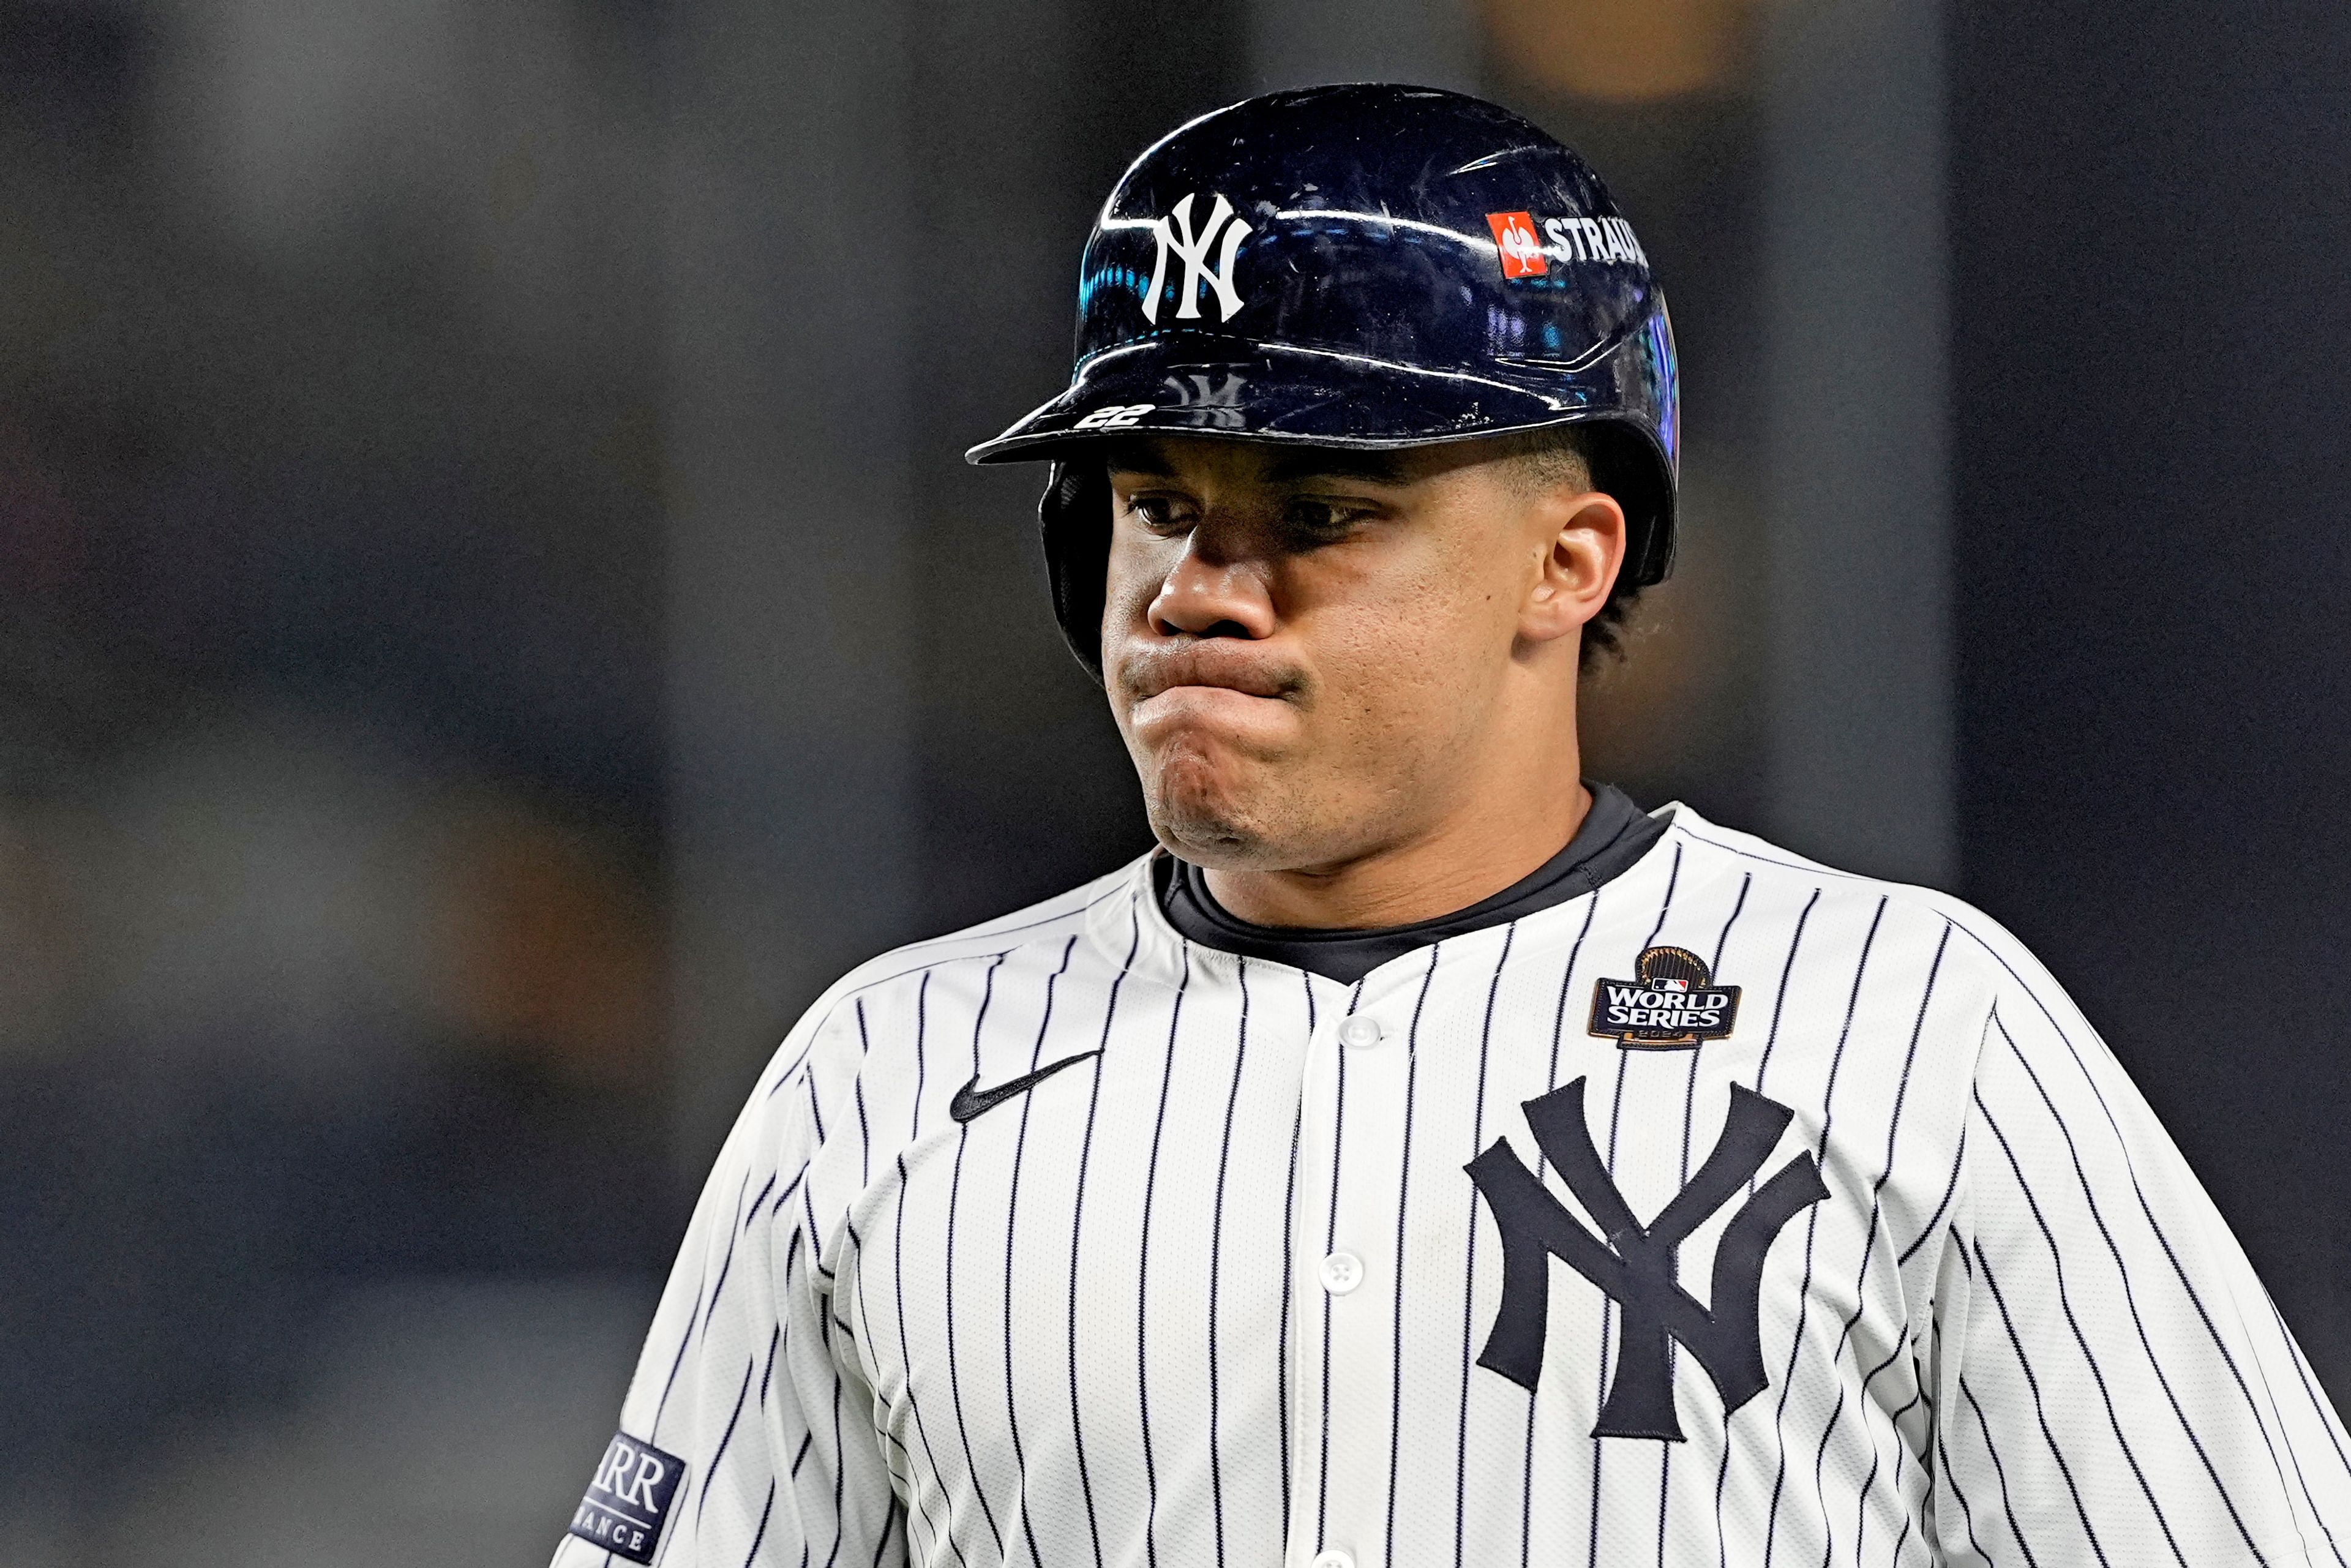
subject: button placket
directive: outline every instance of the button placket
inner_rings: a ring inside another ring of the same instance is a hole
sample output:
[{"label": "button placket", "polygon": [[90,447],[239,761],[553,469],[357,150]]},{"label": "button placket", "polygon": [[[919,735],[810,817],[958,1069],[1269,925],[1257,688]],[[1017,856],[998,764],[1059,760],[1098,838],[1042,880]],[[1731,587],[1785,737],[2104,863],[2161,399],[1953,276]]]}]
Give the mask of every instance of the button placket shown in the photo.
[{"label": "button placket", "polygon": [[[1309,1364],[1327,1368],[1328,1385],[1307,1415],[1320,1439],[1301,1479],[1324,1494],[1303,1496],[1321,1535],[1307,1534],[1298,1561],[1311,1568],[1388,1568],[1378,1549],[1386,1519],[1396,1280],[1393,1279],[1398,1203],[1405,1191],[1405,1124],[1411,1059],[1401,1027],[1360,1009],[1329,1024],[1318,1066],[1325,1092],[1313,1109],[1332,1118],[1318,1141],[1326,1160],[1322,1207],[1311,1230],[1301,1234],[1322,1299],[1310,1304]],[[1327,1323],[1328,1356],[1315,1355]]]}]

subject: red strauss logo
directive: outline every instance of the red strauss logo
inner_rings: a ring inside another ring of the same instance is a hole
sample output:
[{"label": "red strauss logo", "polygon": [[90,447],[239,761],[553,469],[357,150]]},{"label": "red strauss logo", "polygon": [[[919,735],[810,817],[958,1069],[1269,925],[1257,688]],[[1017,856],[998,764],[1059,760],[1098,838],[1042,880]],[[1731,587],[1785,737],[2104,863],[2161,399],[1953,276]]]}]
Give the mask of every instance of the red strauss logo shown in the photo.
[{"label": "red strauss logo", "polygon": [[1548,273],[1548,265],[1530,212],[1489,213],[1488,220],[1497,244],[1503,275],[1507,278],[1516,278]]}]

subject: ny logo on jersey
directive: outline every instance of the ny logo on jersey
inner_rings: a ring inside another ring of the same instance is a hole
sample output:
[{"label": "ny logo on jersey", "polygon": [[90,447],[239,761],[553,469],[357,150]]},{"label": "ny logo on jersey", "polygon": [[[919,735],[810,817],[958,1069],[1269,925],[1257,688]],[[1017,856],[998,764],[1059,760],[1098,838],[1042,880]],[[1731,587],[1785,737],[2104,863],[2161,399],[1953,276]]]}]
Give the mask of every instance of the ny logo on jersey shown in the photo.
[{"label": "ny logo on jersey", "polygon": [[[1237,250],[1251,227],[1238,218],[1225,196],[1217,194],[1205,228],[1195,235],[1192,215],[1195,194],[1187,194],[1175,204],[1170,215],[1156,220],[1152,230],[1156,245],[1154,271],[1142,304],[1146,319],[1155,323],[1171,252],[1183,262],[1185,269],[1176,317],[1181,320],[1199,318],[1198,293],[1204,283],[1217,295],[1220,320],[1229,319],[1244,304],[1233,285],[1232,277]],[[1212,246],[1217,246],[1217,259],[1212,271],[1207,261]]]},{"label": "ny logo on jersey", "polygon": [[1811,1155],[1796,1155],[1748,1198],[1729,1221],[1716,1245],[1708,1303],[1703,1307],[1677,1282],[1677,1249],[1710,1216],[1723,1208],[1757,1175],[1793,1114],[1790,1109],[1734,1083],[1726,1128],[1698,1172],[1647,1228],[1638,1223],[1594,1148],[1584,1117],[1583,1078],[1522,1105],[1538,1145],[1606,1236],[1595,1239],[1499,1137],[1466,1167],[1496,1219],[1503,1252],[1502,1300],[1479,1363],[1533,1392],[1544,1358],[1552,1257],[1568,1263],[1621,1308],[1614,1376],[1593,1435],[1683,1441],[1673,1398],[1670,1342],[1684,1345],[1713,1380],[1729,1416],[1769,1385],[1761,1348],[1761,1280],[1770,1245],[1789,1219],[1829,1195]]}]

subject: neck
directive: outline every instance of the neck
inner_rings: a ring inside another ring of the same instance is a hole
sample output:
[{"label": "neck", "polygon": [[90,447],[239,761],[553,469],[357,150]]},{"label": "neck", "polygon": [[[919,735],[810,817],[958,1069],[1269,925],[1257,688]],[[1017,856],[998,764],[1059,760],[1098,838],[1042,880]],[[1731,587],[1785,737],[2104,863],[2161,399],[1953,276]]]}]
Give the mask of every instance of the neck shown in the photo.
[{"label": "neck", "polygon": [[1532,873],[1571,841],[1593,805],[1570,755],[1562,770],[1548,776],[1499,809],[1490,800],[1445,817],[1422,834],[1328,864],[1280,870],[1208,870],[1207,885],[1220,904],[1238,918],[1262,925],[1311,928],[1378,929],[1437,918],[1477,904]]}]

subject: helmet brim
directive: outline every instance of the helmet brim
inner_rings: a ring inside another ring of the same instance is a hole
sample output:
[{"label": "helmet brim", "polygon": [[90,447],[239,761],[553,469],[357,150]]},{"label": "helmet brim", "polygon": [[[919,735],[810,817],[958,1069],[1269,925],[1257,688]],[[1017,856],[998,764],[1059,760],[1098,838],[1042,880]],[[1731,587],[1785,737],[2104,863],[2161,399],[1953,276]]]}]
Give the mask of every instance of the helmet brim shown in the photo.
[{"label": "helmet brim", "polygon": [[1165,434],[1381,449],[1491,436],[1614,414],[1614,388],[1602,374],[1581,385],[1568,366],[1530,364],[1525,384],[1491,372],[1433,368],[1189,331],[1112,350],[1086,361],[1066,390],[965,455],[974,465],[1059,458],[1075,444],[1134,434]]}]

